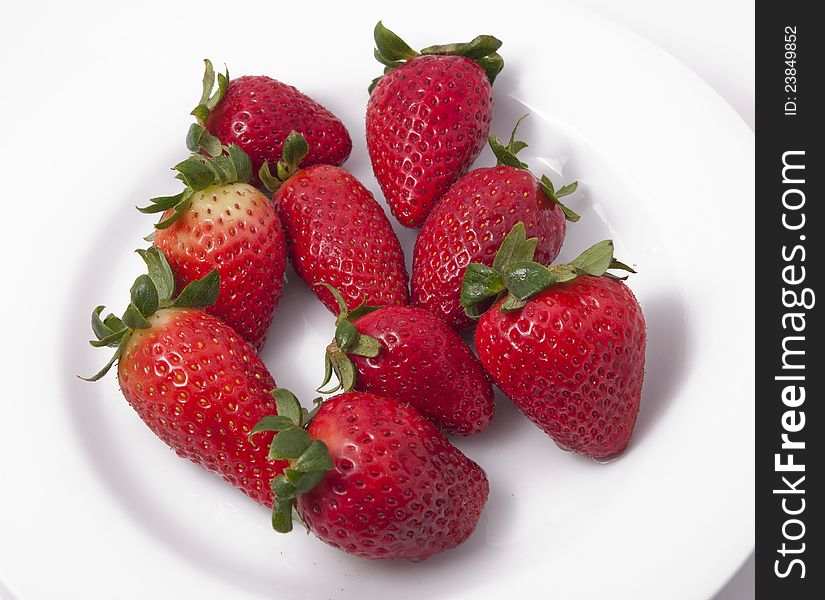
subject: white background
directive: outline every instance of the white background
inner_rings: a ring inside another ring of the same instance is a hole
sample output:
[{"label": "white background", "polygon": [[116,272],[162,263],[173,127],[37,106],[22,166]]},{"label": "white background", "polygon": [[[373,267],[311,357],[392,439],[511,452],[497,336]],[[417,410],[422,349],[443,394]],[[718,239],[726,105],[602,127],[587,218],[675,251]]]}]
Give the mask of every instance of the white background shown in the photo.
[{"label": "white background", "polygon": [[[754,6],[746,0],[682,0],[665,2],[648,0],[575,0],[575,2],[619,23],[654,42],[683,62],[712,86],[740,115],[753,129],[754,123]],[[100,8],[92,4],[20,2],[11,7],[7,2],[0,9],[0,68],[3,75],[4,137],[25,133],[28,102],[47,101],[50,90],[72,79],[74,66],[84,62],[100,60],[108,47],[116,44],[122,32],[103,28],[92,38],[78,38],[72,35],[74,21],[91,19]],[[754,598],[752,557],[715,600],[743,600]],[[214,32],[181,32],[181,35],[221,35],[218,15]],[[39,39],[37,23],[52,36],[46,41]],[[69,143],[59,139],[59,118],[71,118],[65,115],[56,115],[56,135],[59,143]],[[20,30],[23,23],[29,25],[22,36]],[[233,33],[243,35],[241,27]],[[139,79],[149,74],[135,74]]]}]

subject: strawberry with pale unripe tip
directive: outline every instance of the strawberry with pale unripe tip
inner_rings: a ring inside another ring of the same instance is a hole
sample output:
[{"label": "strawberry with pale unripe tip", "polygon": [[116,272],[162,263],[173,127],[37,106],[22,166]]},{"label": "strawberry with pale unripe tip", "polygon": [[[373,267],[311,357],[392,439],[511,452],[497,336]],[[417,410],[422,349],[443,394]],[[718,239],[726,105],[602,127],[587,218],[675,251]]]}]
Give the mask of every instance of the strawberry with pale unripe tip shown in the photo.
[{"label": "strawberry with pale unripe tip", "polygon": [[202,150],[176,165],[177,176],[185,185],[184,191],[172,196],[153,198],[148,206],[138,209],[147,214],[163,213],[153,233],[153,244],[165,254],[171,266],[179,290],[216,268],[222,281],[220,293],[215,303],[205,309],[234,328],[240,335],[258,349],[263,346],[283,290],[286,261],[286,245],[282,226],[276,210],[265,195],[249,184],[253,168],[247,155],[238,146],[223,146],[212,138],[201,128],[197,138]]}]

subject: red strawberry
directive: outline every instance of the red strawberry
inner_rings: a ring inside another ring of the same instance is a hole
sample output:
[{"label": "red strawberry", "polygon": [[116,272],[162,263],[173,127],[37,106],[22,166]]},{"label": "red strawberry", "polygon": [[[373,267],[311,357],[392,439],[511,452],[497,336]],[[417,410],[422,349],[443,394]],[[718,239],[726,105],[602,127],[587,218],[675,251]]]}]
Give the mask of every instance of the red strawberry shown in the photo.
[{"label": "red strawberry", "polygon": [[[305,431],[299,427],[305,419],[296,419],[291,426],[285,419],[273,416],[261,422],[256,431],[279,430],[271,445],[270,457],[290,460],[290,467],[272,481],[277,500],[273,512],[273,526],[282,533],[291,530],[291,513],[294,506],[309,529],[325,542],[344,551],[366,558],[405,559],[422,559],[459,545],[469,537],[475,528],[488,497],[489,485],[484,471],[455,447],[428,421],[413,408],[390,399],[367,393],[352,392],[335,396],[324,402]],[[284,390],[278,390],[279,397],[292,396]],[[298,415],[297,400],[292,413]]]},{"label": "red strawberry", "polygon": [[317,164],[342,165],[349,156],[353,145],[345,125],[331,112],[293,87],[265,76],[245,76],[230,80],[228,73],[218,75],[218,89],[212,94],[215,77],[211,62],[205,59],[204,91],[199,104],[191,113],[197,117],[200,126],[204,127],[224,145],[236,144],[250,155],[255,176],[265,161],[276,162],[281,158],[284,141],[289,133],[294,130],[302,134],[311,144],[311,149],[304,162],[306,166]]},{"label": "red strawberry", "polygon": [[337,303],[329,291],[317,284],[328,283],[339,289],[352,309],[363,302],[380,305],[408,305],[408,277],[400,244],[385,213],[369,191],[355,177],[338,167],[323,165],[298,170],[298,165],[306,151],[306,143],[300,135],[292,133],[285,146],[284,159],[277,164],[278,178],[273,177],[265,163],[261,176],[267,186],[277,190],[273,199],[276,204],[287,235],[291,260],[297,274],[307,283],[330,310],[337,314]]},{"label": "red strawberry", "polygon": [[373,81],[366,116],[366,139],[374,173],[392,211],[401,224],[408,227],[420,226],[437,201],[458,178],[465,173],[481,150],[489,131],[493,107],[492,82],[503,67],[503,61],[496,51],[502,43],[492,36],[479,36],[469,43],[434,46],[416,52],[379,22],[375,27],[376,58],[386,66],[383,76]]},{"label": "red strawberry", "polygon": [[163,254],[155,248],[140,252],[148,266],[149,274],[140,276],[132,287],[130,304],[121,319],[111,314],[101,321],[102,306],[96,308],[92,316],[92,326],[98,340],[91,342],[94,347],[108,346],[117,348],[114,358],[92,380],[99,380],[117,360],[119,383],[124,396],[149,428],[178,454],[217,474],[258,502],[271,507],[273,498],[269,483],[272,478],[281,473],[286,463],[268,461],[266,444],[251,444],[247,438],[256,422],[277,409],[272,395],[267,392],[275,387],[275,382],[252,347],[238,336],[235,331],[214,317],[197,309],[207,305],[217,298],[220,278],[216,270],[186,287],[175,300],[171,299],[174,282]]},{"label": "red strawberry", "polygon": [[464,435],[478,433],[487,427],[494,413],[493,388],[479,361],[459,335],[436,317],[424,310],[406,306],[372,307],[363,305],[350,312],[337,290],[329,288],[338,301],[340,310],[334,339],[327,349],[325,387],[334,371],[340,382],[337,388],[347,392],[353,389],[391,398],[414,407],[444,432]]},{"label": "red strawberry", "polygon": [[477,263],[470,264],[466,272],[462,300],[472,313],[480,302],[507,294],[482,316],[476,331],[476,344],[481,361],[502,391],[537,425],[552,437],[562,448],[601,460],[611,459],[623,451],[629,442],[638,412],[644,374],[646,331],[642,311],[632,292],[621,280],[607,273],[607,269],[633,270],[614,259],[612,242],[606,241],[594,245],[569,264],[545,267],[531,261],[535,241],[525,240],[524,226],[519,224],[503,244],[500,256],[510,256],[493,269]]},{"label": "red strawberry", "polygon": [[282,292],[286,259],[286,244],[280,220],[274,207],[262,193],[248,184],[251,172],[250,160],[237,146],[219,147],[219,155],[211,157],[195,154],[175,167],[187,188],[176,196],[151,199],[153,204],[140,210],[149,214],[165,211],[154,235],[154,245],[163,251],[171,264],[179,290],[214,269],[218,270],[223,283],[216,304],[205,309],[231,326],[245,339],[258,349],[263,345]]},{"label": "red strawberry", "polygon": [[459,179],[447,192],[429,215],[415,243],[412,276],[412,304],[435,313],[458,331],[473,325],[460,303],[461,282],[468,264],[473,261],[492,267],[495,254],[506,236],[516,223],[523,222],[529,236],[537,238],[536,260],[543,264],[549,263],[557,256],[564,240],[567,220],[576,221],[580,218],[562,204],[558,198],[571,193],[578,187],[576,181],[556,191],[550,179],[544,176],[539,180],[527,170],[527,166],[516,157],[516,153],[527,145],[514,139],[522,117],[517,124],[505,148],[494,134],[490,139],[490,144],[498,159],[497,167],[476,169]]}]

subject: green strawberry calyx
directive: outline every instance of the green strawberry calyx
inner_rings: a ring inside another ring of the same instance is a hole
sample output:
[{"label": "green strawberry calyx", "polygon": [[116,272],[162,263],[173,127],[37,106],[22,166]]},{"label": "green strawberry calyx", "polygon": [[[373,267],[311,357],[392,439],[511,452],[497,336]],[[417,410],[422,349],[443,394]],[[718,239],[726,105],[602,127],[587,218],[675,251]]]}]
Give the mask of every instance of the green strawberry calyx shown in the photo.
[{"label": "green strawberry calyx", "polygon": [[[491,134],[488,139],[489,144],[497,160],[497,166],[507,166],[520,169],[529,170],[529,166],[517,157],[518,152],[529,146],[526,142],[516,139],[517,130],[528,115],[524,114],[519,118],[510,136],[507,146],[502,143],[496,134]],[[571,194],[576,191],[578,184],[577,180],[556,190],[553,183],[546,175],[542,175],[539,182],[545,195],[558,206],[568,221],[577,222],[581,217],[565,205],[560,198]]]},{"label": "green strawberry calyx", "polygon": [[276,171],[273,175],[267,161],[264,161],[258,173],[260,179],[264,185],[269,191],[274,193],[282,184],[299,170],[301,161],[305,158],[309,151],[309,147],[305,138],[299,132],[292,130],[283,143],[283,158],[276,165]]},{"label": "green strawberry calyx", "polygon": [[[331,285],[324,283],[319,283],[330,291],[338,303],[340,312],[336,320],[336,328],[333,341],[327,347],[325,357],[325,371],[324,380],[316,391],[320,393],[329,394],[338,391],[349,392],[355,387],[357,372],[350,355],[354,355],[373,358],[379,355],[382,348],[381,342],[375,338],[361,333],[354,324],[356,320],[365,315],[380,309],[380,306],[371,306],[363,303],[352,310],[348,310],[346,302],[341,294]],[[337,378],[339,383],[332,389],[322,389],[330,382],[333,372]]]},{"label": "green strawberry calyx", "polygon": [[612,240],[604,240],[590,247],[569,263],[545,266],[533,261],[538,239],[526,237],[525,224],[518,222],[503,242],[496,255],[492,267],[479,263],[469,263],[462,282],[460,301],[468,316],[475,319],[499,300],[503,298],[500,308],[501,312],[509,312],[521,309],[529,299],[554,285],[571,281],[582,275],[603,276],[615,279],[627,279],[607,272],[611,269],[636,273],[632,268],[613,257],[614,248]]},{"label": "green strawberry calyx", "polygon": [[[396,34],[387,28],[379,20],[374,29],[374,36],[375,44],[374,55],[377,61],[384,65],[384,75],[408,61],[422,55],[448,55],[463,56],[476,62],[485,72],[491,84],[504,66],[503,58],[496,52],[503,43],[492,35],[480,35],[466,43],[455,43],[430,46],[419,51],[414,50]],[[383,75],[372,80],[369,90],[370,94]]]},{"label": "green strawberry calyx", "polygon": [[285,388],[277,388],[271,392],[275,399],[277,414],[263,417],[252,429],[248,437],[252,444],[255,434],[267,431],[276,432],[271,442],[268,457],[272,461],[289,461],[289,467],[271,480],[271,487],[275,500],[272,513],[272,528],[281,533],[289,533],[292,529],[292,516],[298,496],[311,490],[320,482],[326,472],[334,466],[327,447],[322,441],[313,439],[305,429],[322,404],[320,397],[315,400],[316,408],[311,412],[302,407],[294,394]]},{"label": "green strawberry calyx", "polygon": [[[217,77],[212,62],[208,59],[204,59],[204,74],[202,80],[202,94],[197,106],[189,113],[197,118],[199,124],[205,125],[212,111],[222,99],[228,88],[230,79],[228,69],[225,65],[224,73],[217,72]],[[217,78],[217,90],[215,84]]]},{"label": "green strawberry calyx", "polygon": [[98,306],[93,310],[91,318],[92,329],[97,339],[89,342],[94,347],[109,347],[117,349],[109,362],[96,374],[88,378],[80,377],[87,381],[96,381],[102,378],[120,358],[126,343],[133,332],[138,329],[146,329],[152,327],[148,318],[162,308],[203,308],[213,304],[217,299],[220,287],[220,277],[217,270],[213,270],[201,279],[190,283],[174,298],[175,281],[171,268],[164,254],[156,247],[136,250],[146,264],[148,273],[139,276],[132,285],[130,292],[130,303],[120,318],[110,313],[104,318],[100,318],[105,306]]},{"label": "green strawberry calyx", "polygon": [[[247,154],[237,145],[223,146],[218,143],[218,147],[210,150],[208,155],[194,151],[188,158],[173,167],[177,173],[176,178],[183,182],[185,189],[176,195],[151,198],[148,206],[137,208],[141,213],[148,214],[164,213],[171,209],[172,213],[155,224],[155,229],[160,230],[168,228],[185,214],[191,205],[194,194],[213,185],[226,185],[234,183],[248,183],[252,176],[252,164]],[[146,241],[151,241],[151,234]]]}]

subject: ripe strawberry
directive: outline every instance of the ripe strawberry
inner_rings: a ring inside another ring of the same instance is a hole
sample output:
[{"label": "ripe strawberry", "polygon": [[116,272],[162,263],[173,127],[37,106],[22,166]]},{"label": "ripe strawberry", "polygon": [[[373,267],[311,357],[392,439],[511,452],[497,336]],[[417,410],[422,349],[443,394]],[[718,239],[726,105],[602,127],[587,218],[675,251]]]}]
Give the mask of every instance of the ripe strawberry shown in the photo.
[{"label": "ripe strawberry", "polygon": [[258,502],[272,507],[273,498],[269,483],[287,464],[267,461],[267,446],[251,444],[247,438],[256,422],[277,409],[273,396],[267,392],[275,387],[275,382],[252,347],[241,339],[234,330],[214,317],[200,310],[218,297],[220,277],[216,269],[184,288],[175,300],[171,299],[174,283],[168,263],[157,247],[140,252],[148,267],[149,275],[140,275],[131,289],[131,303],[121,319],[111,314],[101,321],[102,305],[92,313],[92,326],[98,340],[90,343],[96,347],[107,346],[117,348],[113,358],[91,381],[101,379],[116,361],[120,388],[127,400],[150,429],[179,455],[217,474]]},{"label": "ripe strawberry", "polygon": [[250,160],[238,146],[223,147],[218,145],[216,154],[212,157],[196,154],[176,166],[178,176],[187,186],[183,192],[171,197],[153,198],[149,207],[138,209],[145,213],[164,212],[154,234],[154,243],[168,258],[174,273],[178,291],[216,268],[223,281],[217,303],[205,309],[231,326],[245,339],[258,349],[262,347],[282,293],[286,260],[286,245],[280,220],[274,207],[262,193],[248,184],[251,172]]},{"label": "ripe strawberry", "polygon": [[366,116],[366,139],[374,173],[396,218],[405,227],[417,227],[421,225],[436,202],[459,177],[465,173],[481,150],[489,131],[493,105],[492,82],[503,67],[503,61],[496,51],[502,43],[492,36],[482,35],[467,43],[427,47],[418,53],[379,22],[375,27],[376,58],[385,66],[384,75],[373,81]]},{"label": "ripe strawberry", "polygon": [[325,393],[342,389],[345,393],[353,389],[387,397],[412,406],[444,432],[470,436],[486,429],[494,413],[493,388],[480,363],[462,338],[443,322],[425,310],[406,306],[374,307],[363,305],[349,312],[344,300],[335,288],[329,287],[338,301],[340,310],[334,339],[327,349],[325,379],[321,386],[327,385],[334,370],[340,382],[336,388]]},{"label": "ripe strawberry", "polygon": [[459,332],[474,323],[465,313],[460,301],[461,282],[468,264],[473,261],[492,267],[495,254],[506,236],[516,223],[523,222],[529,236],[537,238],[536,261],[547,265],[557,256],[564,240],[567,220],[576,221],[580,218],[560,202],[559,198],[575,191],[577,182],[567,185],[556,191],[547,175],[537,179],[515,155],[528,144],[514,139],[523,116],[516,125],[505,148],[495,135],[490,136],[490,145],[498,159],[496,167],[475,169],[460,179],[449,189],[429,215],[415,243],[413,258],[411,303],[438,315]]},{"label": "ripe strawberry", "polygon": [[[290,460],[290,467],[271,483],[276,496],[272,527],[281,532],[291,531],[291,510],[294,506],[309,529],[325,542],[344,551],[366,558],[403,559],[422,559],[459,545],[469,537],[475,528],[488,497],[489,485],[484,471],[455,447],[428,421],[413,408],[390,399],[367,393],[351,392],[332,397],[323,403],[305,431],[300,427],[306,420],[295,418],[291,424],[281,417],[270,417],[260,422],[255,431],[279,430],[271,445],[270,457]],[[277,390],[281,399],[292,395],[285,390]],[[293,401],[292,415],[298,416],[297,400]]]},{"label": "ripe strawberry", "polygon": [[[192,113],[198,120],[198,125],[205,128],[224,145],[236,144],[249,155],[253,165],[253,180],[257,184],[256,174],[265,161],[277,162],[281,157],[286,136],[293,130],[300,132],[311,144],[311,149],[305,160],[305,165],[322,164],[342,165],[349,156],[353,145],[345,125],[331,112],[293,87],[265,76],[245,76],[230,80],[228,73],[217,75],[218,88],[213,95],[215,76],[211,62],[206,60],[202,99]],[[193,152],[198,150],[190,145]]]},{"label": "ripe strawberry", "polygon": [[337,166],[320,165],[298,170],[298,166],[307,150],[307,142],[294,131],[285,144],[284,159],[277,164],[277,177],[272,175],[266,162],[261,171],[262,180],[271,189],[277,189],[273,199],[276,204],[286,232],[292,264],[296,272],[313,290],[319,298],[332,312],[337,314],[337,303],[330,292],[319,284],[323,282],[331,284],[341,291],[349,307],[354,308],[362,302],[380,305],[408,305],[408,277],[400,244],[385,213],[369,191],[355,177]]},{"label": "ripe strawberry", "polygon": [[609,269],[633,270],[614,259],[612,241],[599,242],[570,263],[545,267],[531,261],[536,240],[526,240],[524,226],[519,223],[504,242],[493,269],[475,262],[468,267],[462,292],[462,302],[474,315],[479,304],[493,298],[505,296],[482,316],[476,331],[476,345],[482,364],[505,394],[537,425],[552,437],[562,448],[601,460],[613,458],[623,451],[629,442],[638,412],[644,374],[646,331],[642,310],[630,289],[614,275],[605,272]]}]

